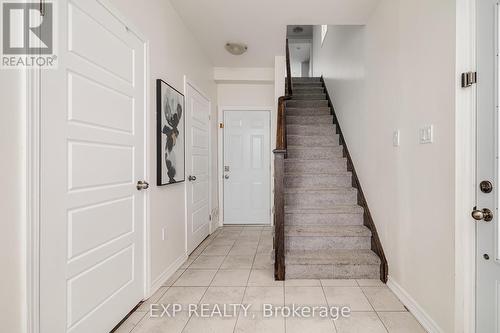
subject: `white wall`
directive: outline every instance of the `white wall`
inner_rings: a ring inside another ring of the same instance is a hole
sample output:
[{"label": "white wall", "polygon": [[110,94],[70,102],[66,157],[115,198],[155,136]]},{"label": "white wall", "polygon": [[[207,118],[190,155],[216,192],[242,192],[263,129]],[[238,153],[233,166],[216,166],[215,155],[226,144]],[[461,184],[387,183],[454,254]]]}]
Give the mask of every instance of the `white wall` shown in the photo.
[{"label": "white wall", "polygon": [[[168,0],[156,0],[142,1],[139,6],[136,0],[111,0],[117,9],[144,34],[150,43],[150,87],[151,115],[155,114],[156,107],[155,98],[155,79],[160,78],[171,84],[179,91],[183,91],[183,76],[185,75],[207,94],[212,102],[212,113],[216,114],[217,99],[212,65],[201,49],[198,42],[193,36],[173,8]],[[185,254],[185,182],[161,187],[154,186],[150,187],[151,209],[151,258],[152,282],[158,279],[176,261]],[[151,157],[150,166],[150,182],[155,184],[156,166],[156,149],[155,116],[151,116],[151,129],[150,138],[151,145],[149,151]],[[211,161],[213,168],[213,207],[217,207],[216,158]],[[162,241],[162,228],[166,228],[166,240]],[[216,151],[217,143],[214,135],[212,151]],[[216,126],[215,117],[212,117],[213,134]]]},{"label": "white wall", "polygon": [[[455,0],[436,1],[382,0],[365,27],[344,27],[330,26],[324,45],[320,47],[320,34],[317,28],[314,32],[314,74],[324,76],[369,206],[379,233],[388,262],[390,278],[406,291],[442,332],[454,332],[454,191],[455,57]],[[434,124],[435,143],[421,146],[418,141],[418,128],[427,124]],[[397,128],[401,130],[401,147],[395,148],[392,144],[393,131]]]},{"label": "white wall", "polygon": [[223,107],[224,106],[274,106],[274,82],[267,84],[259,84],[237,83],[232,84],[226,83],[217,85],[217,98],[219,106]]},{"label": "white wall", "polygon": [[24,167],[25,157],[25,119],[22,111],[23,101],[23,77],[20,71],[14,70],[0,70],[0,144],[1,160],[0,185],[2,189],[0,196],[0,209],[1,213],[0,224],[1,228],[0,237],[0,294],[3,300],[0,305],[0,320],[3,332],[23,332],[25,328],[25,243],[24,204],[25,171]]}]

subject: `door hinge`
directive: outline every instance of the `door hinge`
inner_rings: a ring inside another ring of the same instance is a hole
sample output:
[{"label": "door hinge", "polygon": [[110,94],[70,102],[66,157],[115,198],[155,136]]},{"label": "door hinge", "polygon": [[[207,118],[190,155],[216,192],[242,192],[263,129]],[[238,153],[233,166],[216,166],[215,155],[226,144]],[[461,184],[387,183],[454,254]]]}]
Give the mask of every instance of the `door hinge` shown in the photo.
[{"label": "door hinge", "polygon": [[224,123],[222,122],[219,123],[219,128],[223,129],[224,127]]},{"label": "door hinge", "polygon": [[477,83],[477,72],[465,72],[467,73],[462,73],[462,80],[461,78],[462,84],[462,88],[466,88],[472,86],[472,85]]}]

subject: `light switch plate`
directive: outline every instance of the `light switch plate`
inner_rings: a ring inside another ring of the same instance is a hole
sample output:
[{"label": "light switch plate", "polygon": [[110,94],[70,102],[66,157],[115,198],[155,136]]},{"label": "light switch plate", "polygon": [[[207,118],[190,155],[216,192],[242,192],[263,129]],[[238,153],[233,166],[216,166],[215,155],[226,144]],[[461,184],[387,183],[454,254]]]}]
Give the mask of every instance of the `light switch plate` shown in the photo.
[{"label": "light switch plate", "polygon": [[399,147],[400,145],[400,130],[398,129],[393,132],[393,146],[395,147]]},{"label": "light switch plate", "polygon": [[419,129],[419,138],[420,144],[428,144],[433,143],[434,140],[433,125],[427,125]]}]

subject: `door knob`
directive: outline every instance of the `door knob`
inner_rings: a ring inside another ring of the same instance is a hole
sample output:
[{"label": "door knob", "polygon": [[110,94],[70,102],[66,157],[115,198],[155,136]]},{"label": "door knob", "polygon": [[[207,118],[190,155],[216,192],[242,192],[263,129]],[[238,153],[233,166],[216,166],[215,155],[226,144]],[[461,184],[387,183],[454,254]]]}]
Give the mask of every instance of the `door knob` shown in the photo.
[{"label": "door knob", "polygon": [[194,176],[190,175],[189,177],[188,175],[188,180],[191,181],[196,181],[197,177],[196,179],[196,176]]},{"label": "door knob", "polygon": [[474,219],[478,221],[483,220],[486,222],[489,222],[493,220],[493,214],[490,209],[485,208],[481,210],[478,210],[476,209],[472,211],[472,214],[471,214]]},{"label": "door knob", "polygon": [[149,183],[143,180],[140,180],[138,181],[136,186],[137,190],[145,190],[149,188]]},{"label": "door knob", "polygon": [[229,179],[229,175],[225,174],[227,175],[224,175],[225,180],[226,179]]}]

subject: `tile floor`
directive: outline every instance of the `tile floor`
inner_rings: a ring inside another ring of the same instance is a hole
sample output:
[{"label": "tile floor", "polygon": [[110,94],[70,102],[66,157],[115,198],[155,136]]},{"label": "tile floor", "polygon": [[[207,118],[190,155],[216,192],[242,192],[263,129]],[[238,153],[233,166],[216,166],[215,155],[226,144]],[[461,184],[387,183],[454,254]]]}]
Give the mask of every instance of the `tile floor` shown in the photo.
[{"label": "tile floor", "polygon": [[[378,280],[289,280],[282,282],[273,280],[272,245],[272,229],[268,227],[244,226],[230,226],[219,229],[207,238],[191,255],[184,265],[149,299],[145,302],[117,329],[116,333],[178,333],[182,332],[207,333],[269,333],[303,333],[307,332],[324,333],[376,333],[380,332],[399,333],[417,333],[425,331],[388,288]],[[282,306],[290,304],[320,306],[349,306],[352,310],[351,317],[335,320],[322,318],[318,316],[306,319],[302,318],[283,317],[263,318],[260,306],[264,303]],[[245,316],[241,310],[227,317],[202,318],[194,316],[189,318],[187,308],[188,304],[251,304],[249,315]],[[153,318],[149,315],[150,304],[182,304],[183,309],[174,317]]]}]

